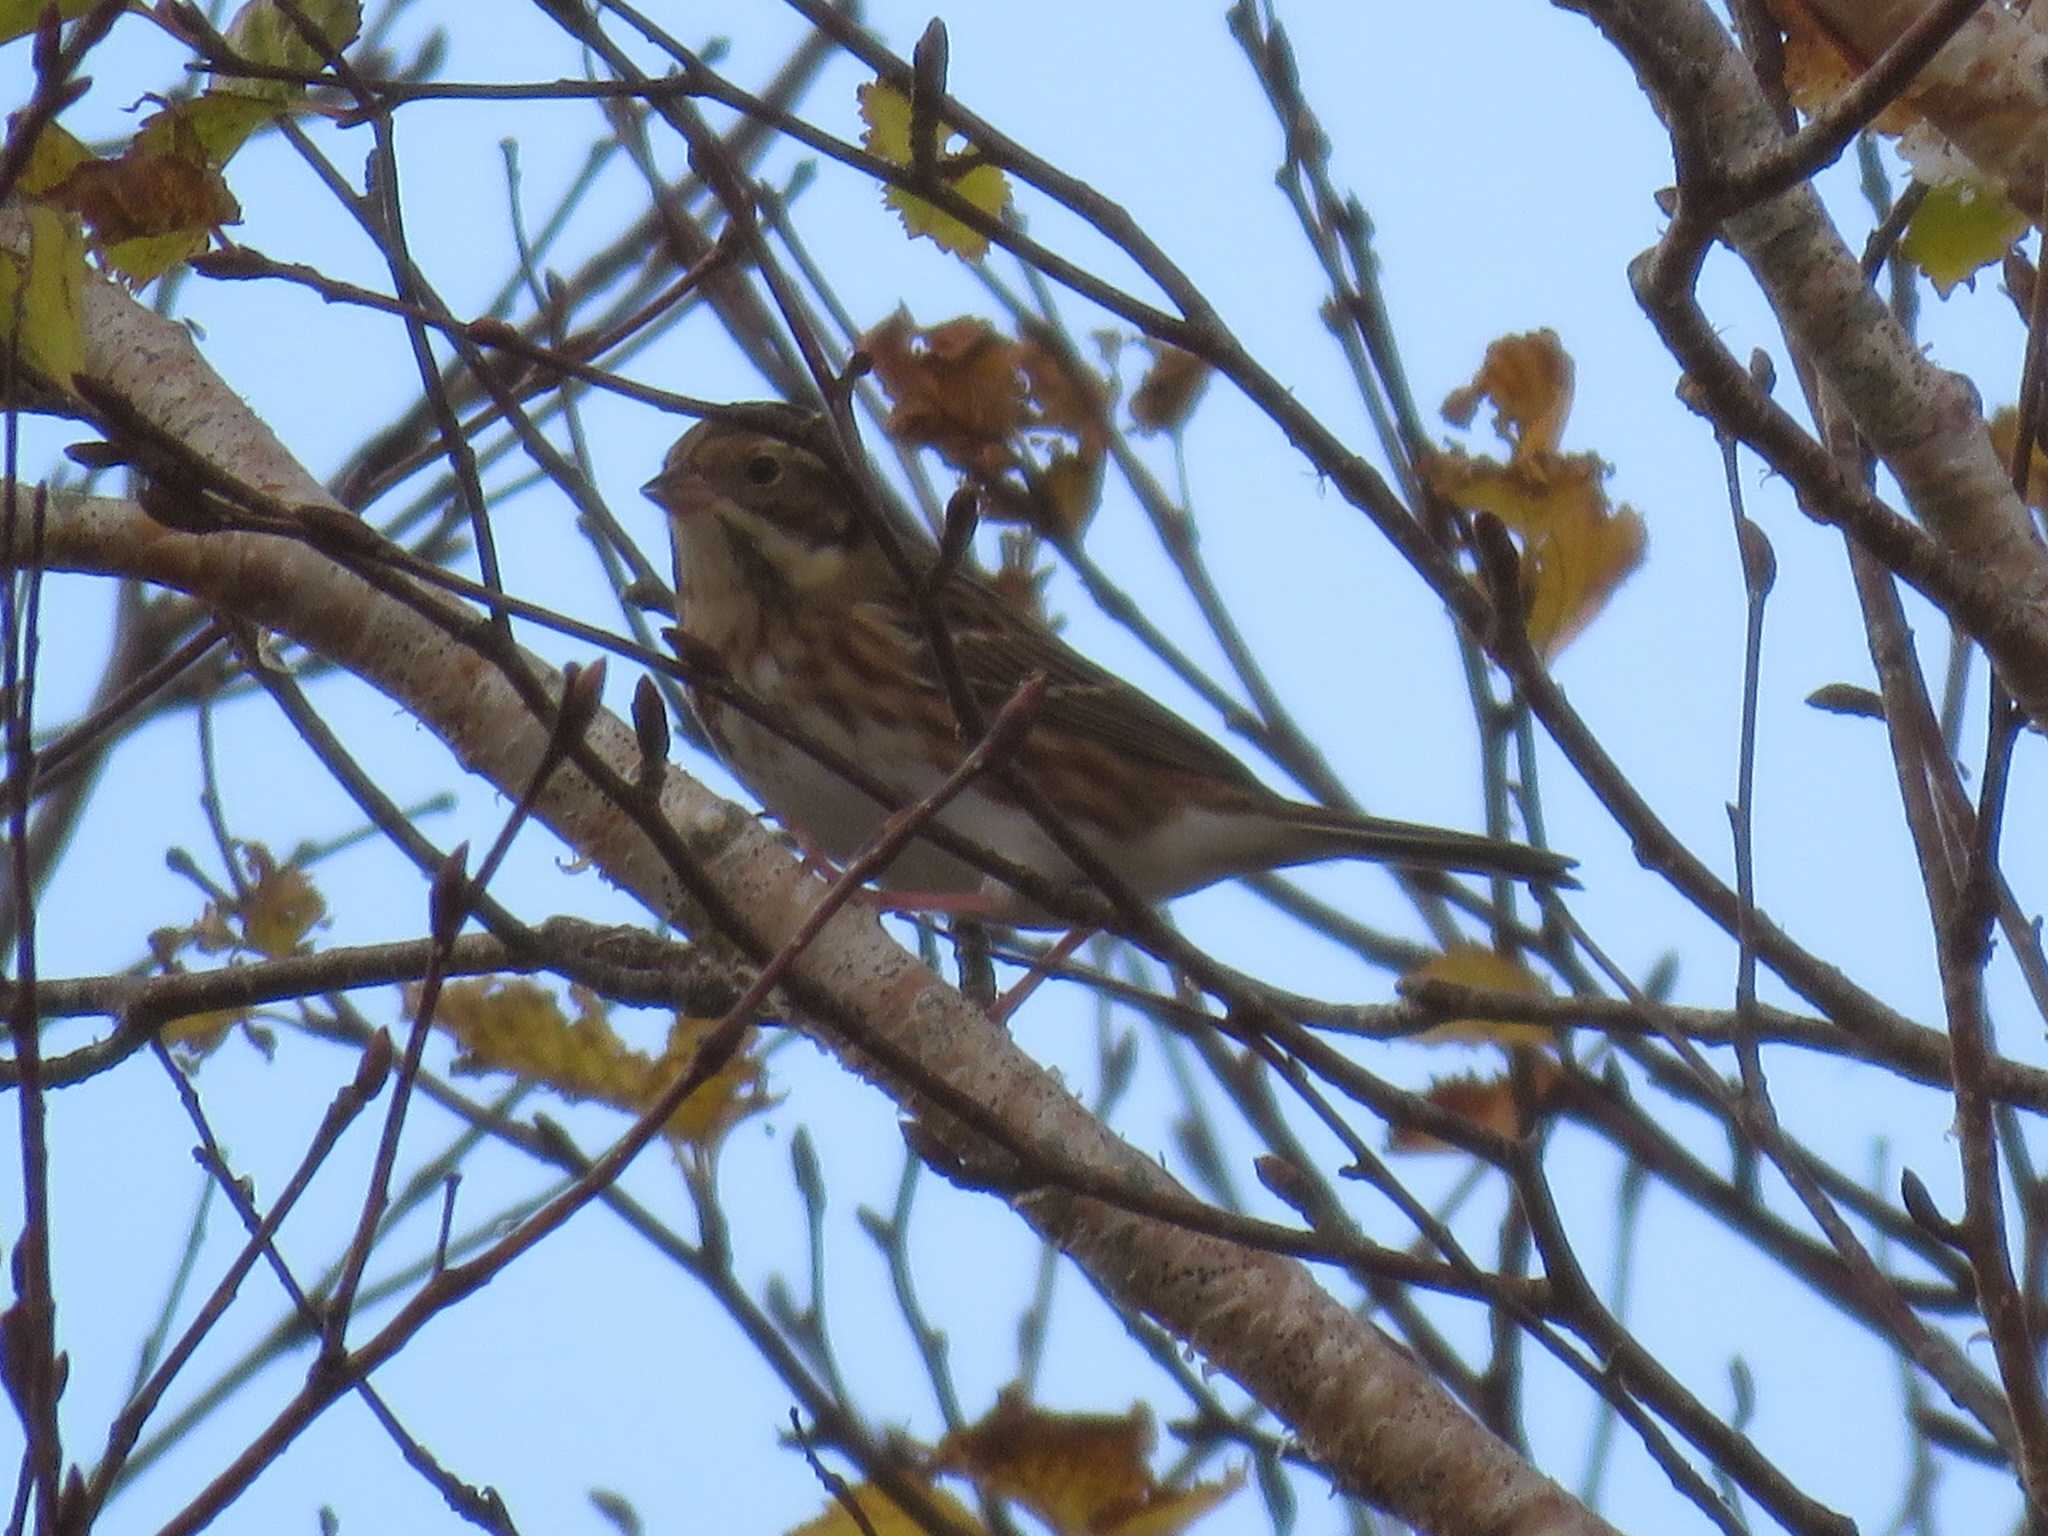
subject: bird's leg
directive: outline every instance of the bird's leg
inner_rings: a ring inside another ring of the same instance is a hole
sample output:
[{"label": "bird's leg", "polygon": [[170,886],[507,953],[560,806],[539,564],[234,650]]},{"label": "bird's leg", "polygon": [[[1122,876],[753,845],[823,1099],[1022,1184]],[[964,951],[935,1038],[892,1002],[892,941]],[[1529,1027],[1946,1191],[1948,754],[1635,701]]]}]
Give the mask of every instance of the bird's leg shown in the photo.
[{"label": "bird's leg", "polygon": [[862,893],[881,910],[892,914],[941,916],[979,920],[1000,918],[1004,905],[982,892],[928,892],[888,890]]},{"label": "bird's leg", "polygon": [[1000,1025],[1006,1024],[1011,1014],[1084,943],[1100,930],[1092,926],[1082,926],[1070,930],[1040,954],[1021,980],[993,1004],[989,1011],[992,1021]]},{"label": "bird's leg", "polygon": [[781,840],[798,855],[803,873],[828,882],[837,877],[841,871],[838,863],[801,830],[785,822],[774,820],[769,812],[757,812],[757,820],[771,825],[771,830],[779,831]]}]

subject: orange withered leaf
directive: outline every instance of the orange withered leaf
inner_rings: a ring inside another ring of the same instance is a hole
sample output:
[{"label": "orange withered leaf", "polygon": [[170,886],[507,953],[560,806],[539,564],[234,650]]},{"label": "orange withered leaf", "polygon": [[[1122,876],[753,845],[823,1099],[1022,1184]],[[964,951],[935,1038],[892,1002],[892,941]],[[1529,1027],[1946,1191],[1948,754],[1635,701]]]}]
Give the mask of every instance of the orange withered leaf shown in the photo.
[{"label": "orange withered leaf", "polygon": [[[204,94],[160,105],[116,155],[96,156],[53,124],[42,129],[17,191],[83,219],[93,248],[111,271],[139,286],[205,249],[214,228],[241,220],[241,210],[222,177],[223,166],[253,133],[286,112],[300,109],[306,89],[293,82],[221,73]],[[300,33],[299,22],[309,22],[333,49],[345,47],[360,31],[360,0],[301,0],[290,17],[272,0],[247,0],[229,25],[226,35],[233,50],[249,62],[315,73],[324,66],[323,52]],[[10,25],[5,0],[0,0],[0,32]]]},{"label": "orange withered leaf", "polygon": [[[1509,1075],[1482,1076],[1465,1074],[1433,1082],[1425,1096],[1431,1103],[1504,1137],[1519,1137],[1527,1130],[1518,1110],[1514,1085]],[[1393,1126],[1387,1139],[1389,1152],[1432,1153],[1455,1150],[1450,1144],[1411,1126]],[[1538,1109],[1561,1074],[1562,1068],[1548,1056],[1531,1056],[1530,1073]]]},{"label": "orange withered leaf", "polygon": [[1109,437],[1107,391],[1101,379],[1036,338],[1016,341],[979,317],[959,317],[922,329],[901,309],[860,338],[892,406],[884,428],[900,443],[932,448],[983,490],[982,519],[1025,523],[1062,539],[1078,534],[1098,502]]},{"label": "orange withered leaf", "polygon": [[1129,402],[1132,419],[1140,431],[1150,433],[1176,431],[1184,425],[1209,382],[1212,370],[1208,362],[1178,347],[1148,339],[1144,342],[1153,359]]},{"label": "orange withered leaf", "polygon": [[116,270],[137,284],[149,281],[205,247],[215,226],[240,221],[241,211],[185,110],[170,108],[152,118],[118,157],[84,160],[46,194],[49,201],[78,213],[91,231],[94,244]]},{"label": "orange withered leaf", "polygon": [[[2041,24],[2023,6],[1981,6],[1888,104],[1871,127],[1895,140],[1897,150],[1929,193],[1909,224],[1899,252],[1925,272],[1942,296],[2010,248],[2040,204],[2041,163],[2038,138],[2020,125],[2036,123],[2048,108],[2048,87],[2033,59]],[[1826,110],[1898,40],[1914,12],[1911,6],[1866,4],[1864,0],[1768,0],[1785,33],[1785,79],[1795,105],[1810,117]]]},{"label": "orange withered leaf", "polygon": [[[1854,58],[1849,41],[1837,35],[1827,21],[1800,0],[1768,0],[1769,7],[1784,30],[1784,79],[1794,105],[1809,116],[1828,109],[1867,68],[1869,61]],[[1880,132],[1894,136],[1907,132],[1920,120],[1904,96],[1889,103],[1872,125]]]},{"label": "orange withered leaf", "polygon": [[1016,356],[1026,382],[1032,425],[1071,437],[1078,443],[1080,456],[1099,463],[1108,446],[1108,395],[1101,379],[1080,365],[1071,365],[1061,353],[1033,336],[1027,336],[1017,344]]},{"label": "orange withered leaf", "polygon": [[918,328],[905,310],[899,310],[860,338],[860,346],[873,360],[875,374],[894,404],[885,429],[900,442],[932,447],[958,468],[972,474],[996,474],[1014,462],[1014,440],[1029,420],[1026,387],[1015,342],[978,317],[960,317],[929,328]]}]

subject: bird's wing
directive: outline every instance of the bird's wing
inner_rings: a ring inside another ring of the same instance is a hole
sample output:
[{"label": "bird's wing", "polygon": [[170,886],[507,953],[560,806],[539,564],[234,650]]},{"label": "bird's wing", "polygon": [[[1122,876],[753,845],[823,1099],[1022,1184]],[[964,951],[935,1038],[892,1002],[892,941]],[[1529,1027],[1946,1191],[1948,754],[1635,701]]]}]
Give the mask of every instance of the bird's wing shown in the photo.
[{"label": "bird's wing", "polygon": [[[980,703],[992,710],[1005,703],[1034,672],[1046,673],[1050,685],[1037,722],[1047,730],[1069,732],[1127,755],[1261,793],[1265,787],[1236,757],[1170,710],[1061,641],[1050,630],[971,577],[960,573],[949,579],[939,596],[939,611],[951,636],[964,678]],[[917,647],[930,665],[922,635]]]}]

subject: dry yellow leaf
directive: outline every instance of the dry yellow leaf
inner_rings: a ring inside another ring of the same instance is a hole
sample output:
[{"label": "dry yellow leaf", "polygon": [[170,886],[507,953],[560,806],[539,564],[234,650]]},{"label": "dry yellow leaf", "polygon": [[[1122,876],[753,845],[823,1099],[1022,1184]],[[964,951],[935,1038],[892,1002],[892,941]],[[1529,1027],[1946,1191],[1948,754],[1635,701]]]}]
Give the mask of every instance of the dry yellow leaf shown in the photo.
[{"label": "dry yellow leaf", "polygon": [[[991,217],[999,215],[1011,196],[1007,179],[999,167],[978,161],[972,147],[943,122],[932,123],[937,142],[930,147],[938,178],[949,190]],[[859,112],[864,122],[863,145],[875,156],[903,169],[914,168],[912,106],[909,96],[895,87],[879,81],[858,87]],[[898,212],[910,236],[927,236],[948,251],[977,262],[987,253],[988,238],[953,215],[912,193],[890,184],[882,189],[885,203]]]},{"label": "dry yellow leaf", "polygon": [[275,960],[302,951],[310,932],[327,916],[325,901],[304,870],[295,864],[278,864],[265,845],[257,841],[240,845],[249,876],[244,894],[225,908],[210,902],[197,925],[182,934],[206,954],[245,949]]},{"label": "dry yellow leaf", "polygon": [[1555,331],[1548,329],[1506,336],[1490,344],[1480,369],[1470,382],[1449,394],[1441,410],[1445,418],[1461,428],[1469,426],[1483,400],[1491,399],[1495,405],[1494,430],[1513,449],[1516,459],[1531,453],[1556,451],[1561,441],[1563,424],[1572,406],[1575,370]]},{"label": "dry yellow leaf", "polygon": [[[858,1506],[865,1522],[856,1519],[837,1498],[830,1501],[821,1515],[792,1530],[788,1536],[927,1536],[927,1528],[910,1517],[883,1492],[870,1483],[852,1488],[850,1496]],[[927,1489],[927,1496],[959,1530],[977,1532],[985,1529],[977,1516],[958,1499],[943,1490]]]},{"label": "dry yellow leaf", "polygon": [[933,1466],[968,1477],[986,1492],[1022,1503],[1061,1536],[1174,1536],[1242,1485],[1241,1471],[1215,1482],[1176,1488],[1159,1485],[1146,1462],[1155,1440],[1150,1412],[1141,1405],[1122,1415],[1056,1413],[1034,1405],[1014,1389],[1006,1389],[985,1418],[946,1437],[934,1453]]},{"label": "dry yellow leaf", "polygon": [[1527,631],[1540,656],[1551,660],[1597,615],[1616,588],[1641,562],[1646,542],[1645,523],[1630,507],[1611,507],[1604,488],[1607,466],[1593,453],[1564,454],[1558,450],[1573,391],[1573,366],[1554,332],[1546,330],[1496,340],[1475,378],[1447,398],[1443,414],[1456,425],[1469,425],[1483,400],[1494,403],[1493,427],[1511,455],[1506,463],[1453,448],[1427,456],[1419,466],[1434,492],[1460,507],[1496,517],[1522,541]]},{"label": "dry yellow leaf", "polygon": [[[1518,961],[1479,944],[1456,943],[1408,973],[1404,980],[1430,980],[1530,996],[1548,996],[1551,992],[1541,979]],[[1491,1043],[1505,1046],[1548,1046],[1554,1043],[1554,1032],[1549,1026],[1515,1021],[1462,1018],[1445,1022],[1416,1037],[1423,1043]]]},{"label": "dry yellow leaf", "polygon": [[249,1017],[247,1010],[236,1008],[225,1008],[183,1016],[167,1023],[157,1032],[160,1041],[189,1060],[201,1059],[213,1053],[223,1042],[231,1030]]},{"label": "dry yellow leaf", "polygon": [[55,209],[32,202],[25,206],[29,237],[27,254],[0,249],[0,346],[17,346],[22,360],[53,385],[66,388],[84,360],[80,307],[87,273],[84,236],[75,219]]},{"label": "dry yellow leaf", "polygon": [[[767,1092],[765,1067],[751,1054],[752,1036],[723,1066],[685,1100],[669,1120],[665,1133],[673,1140],[699,1146],[713,1147],[740,1121],[773,1106],[779,1099]],[[643,1110],[668,1083],[684,1070],[718,1021],[678,1015],[673,1023],[663,1055],[657,1059],[636,1108]]]},{"label": "dry yellow leaf", "polygon": [[[571,1100],[595,1100],[629,1113],[641,1113],[689,1063],[711,1023],[678,1017],[661,1056],[652,1058],[628,1046],[612,1029],[603,1000],[583,988],[570,988],[578,1016],[570,1020],[550,989],[526,978],[486,978],[445,984],[435,1012],[435,1022],[461,1046],[455,1069],[462,1073],[506,1072],[538,1082]],[[687,1098],[670,1119],[663,1133],[674,1143],[711,1147],[738,1121],[771,1105],[761,1064],[743,1049]],[[408,1010],[417,1009],[418,989],[408,989]]]},{"label": "dry yellow leaf", "polygon": [[1943,298],[1983,268],[2000,260],[2029,229],[2029,222],[1994,184],[1978,178],[1964,177],[1932,186],[1909,222],[1899,245],[1900,254],[1920,268]]},{"label": "dry yellow leaf", "polygon": [[[2038,431],[2029,461],[2024,499],[2036,511],[2048,511],[2048,453],[2043,452]],[[2018,413],[2013,406],[1999,408],[1989,423],[1990,436],[2001,462],[2010,466],[2013,460],[2018,428]]]},{"label": "dry yellow leaf", "polygon": [[1041,476],[1044,491],[1043,510],[1052,531],[1066,538],[1072,538],[1086,525],[1100,501],[1103,464],[1101,459],[1090,460],[1078,454],[1055,453],[1048,462]]}]

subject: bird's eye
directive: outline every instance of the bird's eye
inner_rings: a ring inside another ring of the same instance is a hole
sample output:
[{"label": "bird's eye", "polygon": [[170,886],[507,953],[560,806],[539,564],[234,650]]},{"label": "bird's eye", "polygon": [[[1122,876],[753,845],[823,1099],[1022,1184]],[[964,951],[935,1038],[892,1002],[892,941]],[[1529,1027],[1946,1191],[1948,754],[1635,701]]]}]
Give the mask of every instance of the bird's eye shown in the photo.
[{"label": "bird's eye", "polygon": [[749,483],[759,487],[772,486],[782,475],[782,464],[778,458],[762,452],[749,458],[742,469]]}]

